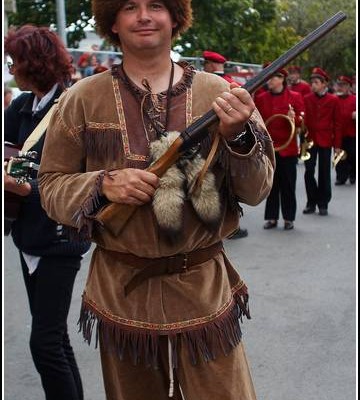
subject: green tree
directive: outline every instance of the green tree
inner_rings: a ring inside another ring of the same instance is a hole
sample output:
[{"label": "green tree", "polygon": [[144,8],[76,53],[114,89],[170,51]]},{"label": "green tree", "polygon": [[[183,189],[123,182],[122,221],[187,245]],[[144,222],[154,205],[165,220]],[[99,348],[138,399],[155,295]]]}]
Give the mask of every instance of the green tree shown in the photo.
[{"label": "green tree", "polygon": [[[354,74],[356,61],[356,4],[355,0],[285,0],[192,0],[195,20],[192,28],[176,41],[183,56],[201,56],[203,49],[211,49],[225,55],[229,60],[252,63],[261,63],[275,59],[327,19],[338,11],[342,10],[348,15],[348,19],[304,53],[295,61],[305,67],[306,75],[315,66],[321,66],[332,74]],[[9,15],[9,24],[18,26],[27,23],[52,26],[56,27],[56,0],[16,0],[18,12]],[[66,0],[66,20],[68,28],[68,47],[77,47],[80,40],[85,37],[83,29],[87,26],[91,17],[91,0]]]},{"label": "green tree", "polygon": [[[20,26],[29,23],[41,26],[54,26],[56,29],[56,0],[16,0],[17,12],[9,14],[9,25]],[[68,43],[69,47],[78,47],[79,41],[85,37],[83,29],[87,26],[91,17],[91,0],[66,0],[65,2],[67,27],[70,27],[67,34]]]},{"label": "green tree", "polygon": [[306,76],[310,75],[311,69],[315,66],[319,66],[323,68],[334,78],[340,74],[352,75],[356,73],[356,4],[355,0],[318,0],[315,2],[312,0],[290,0],[289,3],[291,12],[289,12],[289,21],[299,35],[304,36],[323,22],[339,11],[344,11],[348,18],[340,24],[331,32],[308,50],[306,59],[301,62]]},{"label": "green tree", "polygon": [[[204,49],[209,49],[220,52],[229,59],[234,60],[241,60],[244,62],[251,62],[255,60],[256,56],[251,53],[250,37],[254,32],[254,28],[261,32],[263,26],[272,21],[275,15],[275,2],[272,0],[244,0],[240,2],[237,0],[214,0],[210,1],[200,0],[193,0],[194,23],[191,29],[180,38],[179,43],[184,49],[182,54],[186,56],[200,56]],[[259,24],[259,20],[263,20],[263,24]],[[260,32],[257,35],[261,36]]]}]

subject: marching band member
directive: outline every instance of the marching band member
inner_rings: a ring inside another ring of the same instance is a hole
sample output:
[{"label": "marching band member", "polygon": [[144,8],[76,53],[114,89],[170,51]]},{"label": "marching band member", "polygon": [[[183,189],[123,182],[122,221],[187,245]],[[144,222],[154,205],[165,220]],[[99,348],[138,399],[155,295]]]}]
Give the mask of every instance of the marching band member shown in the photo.
[{"label": "marching band member", "polygon": [[[265,222],[264,229],[271,229],[277,227],[280,211],[280,206],[284,222],[284,230],[290,230],[294,228],[294,222],[296,214],[296,188],[298,149],[296,134],[287,147],[276,152],[276,165],[273,184],[271,191],[266,201],[265,212]],[[297,126],[301,126],[301,119],[300,114],[304,112],[304,107],[302,97],[299,93],[293,92],[288,89],[286,80],[287,72],[285,69],[281,69],[271,77],[267,84],[269,90],[256,98],[255,103],[265,122],[276,114],[288,116],[293,124]],[[275,118],[266,126],[274,143],[275,149],[285,142],[289,137],[289,122],[282,118]]]},{"label": "marching band member", "polygon": [[[319,67],[315,67],[312,71],[311,78],[311,86],[312,92],[304,97],[305,109],[305,124],[308,129],[308,139],[313,141],[313,146],[309,150],[310,154],[310,158],[304,162],[305,166],[305,175],[304,175],[307,198],[306,206],[302,213],[306,214],[311,214],[315,212],[317,205],[319,210],[319,215],[324,216],[328,215],[328,204],[331,199],[331,153],[333,147],[335,154],[341,152],[341,111],[338,97],[328,92],[328,84],[330,79],[327,73]],[[315,170],[318,158],[318,181],[315,177]]]},{"label": "marching band member", "polygon": [[287,68],[288,76],[288,88],[292,91],[300,93],[303,97],[307,94],[311,93],[311,88],[310,84],[305,81],[306,80],[301,79],[301,66],[292,65]]},{"label": "marching band member", "polygon": [[337,78],[336,85],[336,90],[335,94],[339,97],[342,117],[342,142],[341,149],[345,151],[346,157],[340,160],[336,166],[336,180],[335,185],[344,185],[348,178],[351,184],[354,184],[356,180],[356,96],[351,91],[352,79],[346,76],[342,75]]}]

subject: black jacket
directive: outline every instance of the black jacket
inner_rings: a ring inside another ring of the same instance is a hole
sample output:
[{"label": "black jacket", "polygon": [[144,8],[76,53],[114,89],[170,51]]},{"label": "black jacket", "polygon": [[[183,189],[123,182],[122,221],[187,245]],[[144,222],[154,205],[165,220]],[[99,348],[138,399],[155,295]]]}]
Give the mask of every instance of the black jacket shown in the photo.
[{"label": "black jacket", "polygon": [[[33,172],[33,178],[30,182],[32,190],[30,195],[22,199],[19,217],[13,223],[11,232],[14,242],[18,249],[32,255],[39,256],[54,255],[67,256],[83,255],[90,247],[90,242],[76,238],[76,233],[74,229],[66,227],[49,218],[41,206],[38,188],[38,182],[36,178],[36,172]],[[60,95],[62,91],[58,89],[49,103],[41,110],[33,114],[32,109],[34,97],[34,93],[24,93],[12,101],[9,107],[5,110],[4,129],[4,140],[16,144],[21,148],[24,142],[48,111],[54,102]],[[46,132],[32,149],[38,153],[37,159],[33,162],[40,163],[43,146]]]}]

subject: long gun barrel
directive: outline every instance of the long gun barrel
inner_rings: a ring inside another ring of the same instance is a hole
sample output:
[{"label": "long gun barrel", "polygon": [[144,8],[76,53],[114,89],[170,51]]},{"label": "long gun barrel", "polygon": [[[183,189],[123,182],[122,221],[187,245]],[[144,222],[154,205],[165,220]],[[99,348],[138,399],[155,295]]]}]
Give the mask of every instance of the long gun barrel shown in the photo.
[{"label": "long gun barrel", "polygon": [[[243,88],[252,93],[262,85],[278,70],[285,67],[288,63],[294,59],[333,29],[347,17],[343,12],[339,11],[286,52],[261,71],[261,72],[246,83]],[[152,165],[147,170],[161,177],[166,171],[185,151],[201,141],[207,136],[207,128],[218,121],[216,113],[211,109],[195,122],[187,127],[173,143],[165,154],[161,157]],[[111,203],[98,213],[97,220],[103,224],[106,229],[116,236],[120,233],[128,220],[137,208],[137,206],[125,204]]]}]

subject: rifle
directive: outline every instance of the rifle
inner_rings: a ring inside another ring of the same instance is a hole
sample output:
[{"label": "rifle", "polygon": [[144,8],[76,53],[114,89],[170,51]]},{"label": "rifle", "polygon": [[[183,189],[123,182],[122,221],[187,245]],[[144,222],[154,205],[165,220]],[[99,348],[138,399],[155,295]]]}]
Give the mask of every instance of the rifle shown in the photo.
[{"label": "rifle", "polygon": [[[285,67],[291,61],[333,29],[348,17],[341,10],[322,24],[303,39],[261,71],[260,73],[248,81],[243,87],[251,94],[262,85],[278,70]],[[211,109],[195,122],[188,126],[172,144],[164,155],[148,168],[147,171],[151,172],[160,177],[164,174],[169,167],[179,159],[184,152],[203,140],[207,134],[207,128],[218,121],[216,113]],[[98,214],[96,218],[101,224],[115,236],[118,236],[128,220],[138,207],[134,205],[111,203],[103,208]]]}]

